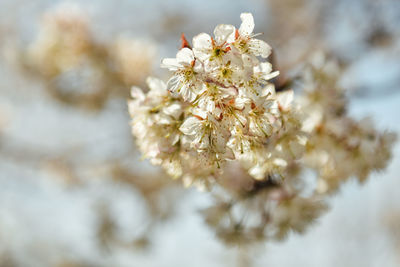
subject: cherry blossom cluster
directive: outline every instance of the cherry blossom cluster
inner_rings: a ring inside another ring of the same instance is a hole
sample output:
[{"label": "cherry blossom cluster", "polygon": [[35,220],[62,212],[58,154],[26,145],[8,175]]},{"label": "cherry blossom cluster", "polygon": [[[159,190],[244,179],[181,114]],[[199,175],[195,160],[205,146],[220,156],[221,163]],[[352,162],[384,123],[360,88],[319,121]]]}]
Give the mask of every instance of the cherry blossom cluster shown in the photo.
[{"label": "cherry blossom cluster", "polygon": [[132,88],[132,100],[129,105],[132,122],[132,130],[137,139],[138,145],[145,157],[150,159],[152,163],[161,165],[174,177],[182,176],[185,183],[190,184],[196,181],[200,185],[204,185],[217,178],[223,171],[226,161],[239,161],[255,179],[264,179],[268,173],[282,169],[292,160],[300,156],[304,148],[306,140],[300,130],[300,123],[292,107],[293,92],[289,91],[277,94],[271,80],[279,74],[266,59],[271,53],[271,47],[263,41],[253,38],[258,34],[253,34],[254,22],[252,15],[244,12],[241,16],[242,24],[238,30],[232,25],[221,24],[215,28],[213,37],[205,33],[201,33],[193,38],[193,48],[183,36],[183,44],[176,57],[163,59],[161,67],[170,69],[173,74],[166,84],[155,78],[148,78],[149,91],[146,95],[137,87]]},{"label": "cherry blossom cluster", "polygon": [[182,47],[175,57],[162,60],[162,66],[172,71],[174,75],[165,83],[157,78],[147,78],[149,90],[146,94],[139,88],[133,87],[129,108],[132,119],[132,132],[143,155],[156,165],[160,165],[174,178],[181,177],[186,185],[192,184],[209,190],[215,199],[214,204],[203,211],[204,219],[220,239],[229,244],[250,244],[268,239],[281,240],[291,232],[302,232],[326,210],[328,196],[338,191],[343,183],[353,177],[363,182],[373,171],[384,169],[391,157],[391,148],[395,138],[394,133],[377,131],[369,119],[358,121],[348,117],[346,92],[338,85],[340,71],[337,64],[318,54],[287,78],[294,91],[281,87],[275,90],[276,78],[279,74],[267,60],[272,50],[264,41],[255,39],[253,16],[244,12],[241,16],[242,23],[239,29],[231,25],[220,25],[215,28],[213,37],[204,33],[194,36],[192,45],[182,36]]}]

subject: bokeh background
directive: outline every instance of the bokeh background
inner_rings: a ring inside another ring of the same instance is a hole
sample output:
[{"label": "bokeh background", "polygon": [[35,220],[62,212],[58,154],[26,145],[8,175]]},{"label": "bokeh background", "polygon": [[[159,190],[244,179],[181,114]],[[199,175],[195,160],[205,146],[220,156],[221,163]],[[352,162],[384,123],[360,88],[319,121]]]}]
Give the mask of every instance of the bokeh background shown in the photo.
[{"label": "bokeh background", "polygon": [[[131,84],[142,85],[147,74],[165,78],[169,75],[158,67],[161,58],[174,56],[179,46],[180,33],[184,32],[189,40],[199,32],[212,32],[215,25],[222,23],[240,25],[240,12],[252,12],[255,18],[256,30],[274,49],[279,68],[283,73],[295,67],[316,51],[322,51],[339,62],[344,69],[340,84],[348,90],[351,115],[356,118],[371,116],[380,130],[400,132],[400,0],[254,0],[246,1],[212,0],[194,1],[87,0],[69,2],[44,0],[0,0],[0,266],[274,266],[400,266],[400,149],[398,143],[393,149],[394,156],[386,172],[376,173],[363,185],[350,181],[331,200],[331,210],[303,235],[292,235],[284,242],[263,244],[251,249],[224,246],[204,224],[199,211],[210,203],[209,196],[194,189],[183,190],[179,183],[171,181],[157,169],[141,159],[131,136],[126,102]],[[92,56],[99,59],[100,70],[92,65],[73,72],[50,75],[36,72],[25,55],[37,38],[43,23],[43,14],[58,7],[57,11],[78,6],[87,19],[93,43],[100,52]],[[115,54],[116,62],[122,62],[118,71],[105,71],[110,61],[104,54]],[[133,40],[134,50],[123,50],[115,40]],[[65,97],[66,92],[74,97]]]}]

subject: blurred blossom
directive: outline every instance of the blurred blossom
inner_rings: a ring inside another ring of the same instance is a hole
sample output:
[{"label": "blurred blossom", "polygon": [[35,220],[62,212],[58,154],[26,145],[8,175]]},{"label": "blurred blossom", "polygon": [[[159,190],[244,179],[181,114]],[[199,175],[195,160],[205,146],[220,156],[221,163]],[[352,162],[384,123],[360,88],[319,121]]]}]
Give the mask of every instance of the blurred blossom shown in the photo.
[{"label": "blurred blossom", "polygon": [[321,193],[338,190],[340,183],[351,177],[357,177],[361,183],[367,178],[371,171],[380,170],[386,167],[388,161],[391,157],[391,149],[396,137],[395,133],[387,132],[380,132],[375,129],[371,120],[367,118],[357,122],[346,115],[347,103],[344,90],[338,86],[339,73],[337,65],[333,62],[324,63],[319,60],[314,60],[311,66],[305,71],[304,84],[305,95],[300,101],[306,117],[303,129],[310,134],[307,152],[304,161],[306,165],[317,170],[319,177],[317,190]]},{"label": "blurred blossom", "polygon": [[122,37],[108,43],[101,43],[97,41],[91,30],[91,26],[88,16],[78,6],[70,4],[62,4],[44,14],[39,34],[36,39],[20,57],[29,71],[36,73],[37,78],[41,78],[46,82],[51,94],[61,101],[74,105],[97,109],[101,108],[111,94],[126,95],[130,86],[143,84],[145,77],[151,73],[155,53],[157,49],[155,44],[150,41],[138,40]]},{"label": "blurred blossom", "polygon": [[155,59],[156,48],[155,44],[149,41],[139,40],[130,39],[125,37],[119,37],[115,42],[110,50],[110,52],[116,65],[117,71],[121,77],[120,78],[126,86],[131,86],[135,84],[142,84],[146,77],[151,73],[152,69],[152,65]]},{"label": "blurred blossom", "polygon": [[71,4],[68,5],[64,4],[47,13],[43,16],[41,29],[35,42],[29,47],[28,52],[29,61],[44,75],[50,77],[69,70],[75,67],[85,60],[85,55],[89,52],[92,39],[90,32],[88,19],[84,13],[79,7]]}]

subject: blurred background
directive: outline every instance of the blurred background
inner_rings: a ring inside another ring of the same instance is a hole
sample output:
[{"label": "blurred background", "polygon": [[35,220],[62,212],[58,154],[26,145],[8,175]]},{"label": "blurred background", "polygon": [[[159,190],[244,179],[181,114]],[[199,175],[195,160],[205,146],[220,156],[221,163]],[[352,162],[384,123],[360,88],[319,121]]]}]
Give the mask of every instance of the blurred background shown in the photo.
[{"label": "blurred background", "polygon": [[400,266],[400,179],[400,149],[398,142],[393,149],[394,157],[385,173],[376,173],[362,186],[350,180],[331,200],[331,210],[303,235],[292,235],[284,242],[263,244],[252,249],[224,246],[204,224],[199,211],[210,203],[210,197],[194,189],[184,190],[180,185],[142,159],[131,136],[126,102],[132,85],[143,86],[146,76],[151,75],[166,79],[169,75],[158,67],[162,57],[174,57],[179,45],[180,36],[183,31],[188,39],[201,32],[211,33],[216,25],[222,23],[240,25],[240,12],[253,12],[257,31],[274,48],[278,67],[284,75],[317,51],[322,51],[337,60],[344,71],[340,82],[348,91],[351,115],[356,118],[371,116],[379,130],[400,131],[400,0],[250,0],[156,1],[124,0],[104,1],[0,0],[0,266],[280,266]]}]

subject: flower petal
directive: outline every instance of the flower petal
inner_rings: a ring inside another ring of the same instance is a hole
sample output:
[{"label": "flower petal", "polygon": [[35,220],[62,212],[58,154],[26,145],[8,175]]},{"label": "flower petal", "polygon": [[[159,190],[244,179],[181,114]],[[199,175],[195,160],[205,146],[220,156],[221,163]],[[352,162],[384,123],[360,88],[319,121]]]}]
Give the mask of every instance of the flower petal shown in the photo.
[{"label": "flower petal", "polygon": [[146,82],[151,91],[157,91],[161,93],[164,93],[162,92],[166,91],[166,84],[161,80],[157,78],[152,77],[148,77],[146,80]]},{"label": "flower petal", "polygon": [[230,35],[234,33],[235,29],[236,28],[232,25],[224,24],[219,24],[214,30],[214,34],[217,45],[221,45],[225,43]]},{"label": "flower petal", "polygon": [[212,49],[212,45],[211,36],[205,33],[203,33],[196,35],[193,39],[193,47],[196,49]]},{"label": "flower petal", "polygon": [[278,76],[280,72],[278,71],[274,71],[274,72],[266,74],[265,74],[261,77],[266,80],[269,80]]},{"label": "flower petal", "polygon": [[176,56],[177,62],[189,65],[193,62],[194,58],[193,51],[190,49],[185,47],[184,49],[179,50]]},{"label": "flower petal", "polygon": [[139,87],[133,86],[131,89],[131,97],[140,102],[144,101],[145,97],[144,93],[143,92]]},{"label": "flower petal", "polygon": [[192,102],[196,99],[197,94],[196,93],[193,89],[195,89],[194,85],[191,85],[187,83],[182,83],[182,87],[180,89],[180,93],[185,101]]},{"label": "flower petal", "polygon": [[284,110],[289,110],[294,97],[294,95],[293,90],[288,90],[290,91],[287,91],[280,93],[277,94],[277,99],[281,108]]},{"label": "flower petal", "polygon": [[173,71],[177,70],[177,69],[182,67],[182,65],[178,63],[177,59],[175,58],[166,58],[162,60],[161,64],[161,68],[167,68]]},{"label": "flower petal", "polygon": [[201,120],[198,119],[198,118],[191,116],[186,119],[180,127],[179,130],[186,135],[194,135],[198,133],[201,127]]},{"label": "flower petal", "polygon": [[167,90],[174,93],[178,91],[181,85],[182,81],[181,81],[182,79],[180,75],[174,75],[168,80],[167,85]]},{"label": "flower petal", "polygon": [[272,64],[268,62],[263,62],[259,64],[254,67],[254,72],[257,73],[269,74],[272,70]]},{"label": "flower petal", "polygon": [[242,23],[239,29],[239,31],[240,35],[244,36],[248,36],[251,35],[254,29],[255,25],[253,17],[251,13],[242,13],[240,16]]},{"label": "flower petal", "polygon": [[182,108],[180,104],[176,102],[164,108],[163,111],[164,113],[173,117],[176,119],[182,114]]},{"label": "flower petal", "polygon": [[206,61],[210,56],[210,54],[212,49],[212,45],[211,36],[205,33],[201,33],[193,38],[193,52],[196,57],[197,58],[202,61]]},{"label": "flower petal", "polygon": [[252,53],[257,56],[262,56],[260,57],[267,58],[271,53],[271,47],[265,42],[261,40],[257,39],[250,39],[248,45],[249,43],[249,48]]}]

